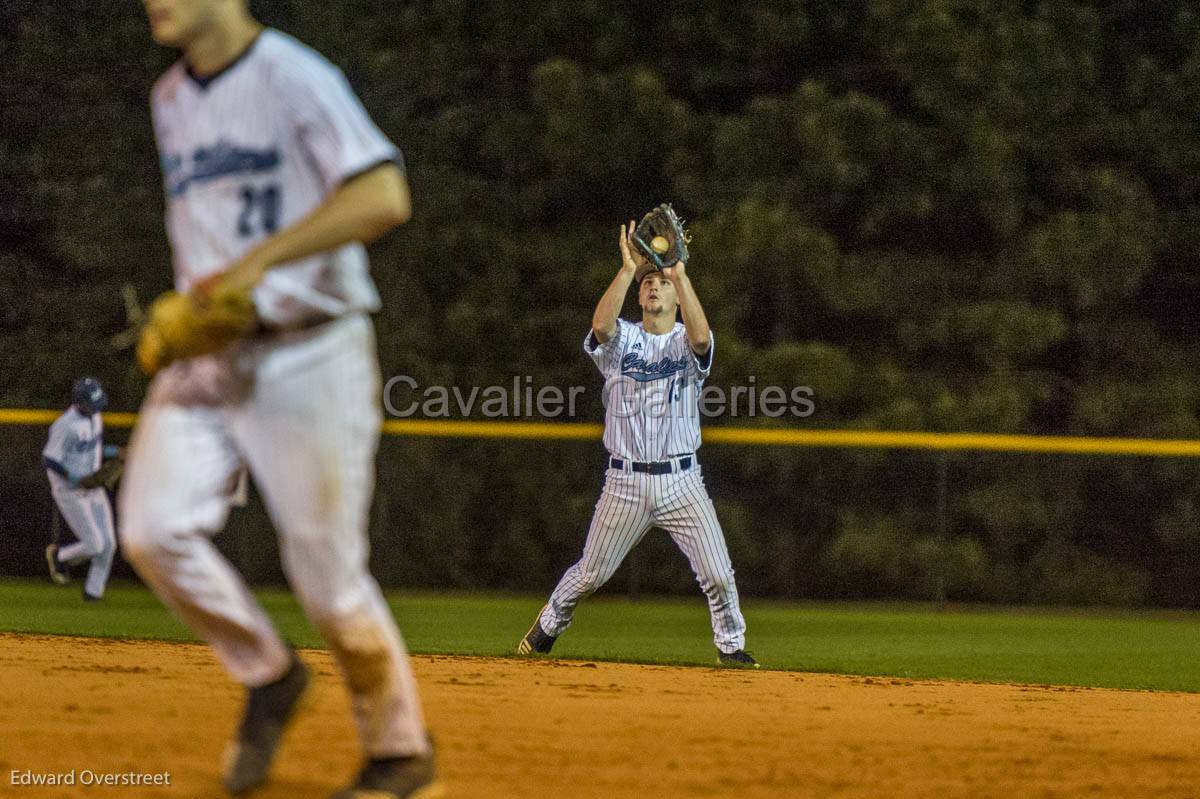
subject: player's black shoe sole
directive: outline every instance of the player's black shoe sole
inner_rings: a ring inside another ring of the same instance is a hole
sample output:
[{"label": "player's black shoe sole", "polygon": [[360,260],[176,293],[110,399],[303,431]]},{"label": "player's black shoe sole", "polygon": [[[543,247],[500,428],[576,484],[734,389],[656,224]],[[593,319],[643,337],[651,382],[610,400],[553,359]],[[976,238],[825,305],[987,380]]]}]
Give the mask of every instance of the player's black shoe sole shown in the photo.
[{"label": "player's black shoe sole", "polygon": [[718,659],[719,665],[728,667],[756,669],[760,668],[760,664],[748,653],[744,650],[739,649],[734,652],[728,653],[722,652],[718,650]]},{"label": "player's black shoe sole", "polygon": [[517,652],[522,655],[543,654],[549,654],[557,638],[546,633],[540,626],[540,611],[533,625],[518,645]]},{"label": "player's black shoe sole", "polygon": [[262,785],[266,780],[281,737],[310,681],[309,671],[293,653],[293,663],[288,672],[276,682],[249,690],[245,712],[237,733],[226,752],[226,765],[223,781],[226,790],[234,794],[242,794]]},{"label": "player's black shoe sole", "polygon": [[440,799],[445,796],[443,787],[436,779],[434,755],[427,756],[378,759],[369,760],[360,773],[354,785],[333,795],[332,799]]}]

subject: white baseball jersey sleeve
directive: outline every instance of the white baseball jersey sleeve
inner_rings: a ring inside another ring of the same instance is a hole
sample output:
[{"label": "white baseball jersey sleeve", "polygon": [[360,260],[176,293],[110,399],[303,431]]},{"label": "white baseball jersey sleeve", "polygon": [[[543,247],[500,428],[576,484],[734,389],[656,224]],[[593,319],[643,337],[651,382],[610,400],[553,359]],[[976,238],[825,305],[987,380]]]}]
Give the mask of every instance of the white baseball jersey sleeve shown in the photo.
[{"label": "white baseball jersey sleeve", "polygon": [[617,331],[611,339],[601,344],[590,330],[584,342],[584,350],[592,357],[604,378],[605,430],[603,439],[605,447],[613,456],[638,461],[650,462],[696,451],[701,444],[699,398],[703,383],[710,373],[715,342],[710,331],[710,346],[703,358],[696,356],[690,345],[684,324],[677,322],[669,333],[658,335],[646,332],[642,324],[619,319]]},{"label": "white baseball jersey sleeve", "polygon": [[[347,180],[388,160],[403,165],[400,153],[371,120],[341,71],[317,52],[282,32],[267,28],[240,58],[218,73],[204,78],[193,74],[181,60],[156,83],[150,102],[167,197],[167,230],[173,252],[176,290],[184,291],[203,278],[228,267],[263,239],[302,220]],[[272,269],[254,291],[255,304],[264,321],[282,326],[379,307],[379,297],[369,274],[364,247],[356,242]]]},{"label": "white baseball jersey sleeve", "polygon": [[[73,405],[51,425],[47,442],[43,450],[43,457],[60,464],[74,479],[94,473],[101,466],[103,451],[103,425],[100,413],[89,416],[79,413]],[[60,489],[68,487],[66,480],[52,470],[48,472],[52,486]]]}]

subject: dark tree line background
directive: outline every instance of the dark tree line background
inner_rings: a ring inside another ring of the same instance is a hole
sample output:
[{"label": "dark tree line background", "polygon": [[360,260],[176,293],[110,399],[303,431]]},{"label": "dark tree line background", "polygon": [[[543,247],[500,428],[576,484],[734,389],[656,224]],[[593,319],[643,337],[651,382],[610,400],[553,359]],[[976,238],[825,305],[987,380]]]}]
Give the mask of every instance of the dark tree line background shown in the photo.
[{"label": "dark tree line background", "polygon": [[[257,15],[314,46],[343,68],[375,119],[407,155],[416,217],[371,251],[386,308],[377,318],[384,375],[411,374],[423,384],[498,385],[528,373],[536,384],[598,385],[580,345],[593,305],[618,264],[614,236],[619,223],[668,198],[694,223],[693,274],[719,341],[713,384],[810,385],[816,394],[811,426],[1199,438],[1195,297],[1200,289],[1200,15],[1191,3],[1154,0],[1012,2],[964,0],[588,2],[280,2],[253,2]],[[796,597],[927,597],[940,573],[953,600],[1200,606],[1200,467],[1190,461],[958,454],[948,462],[950,543],[935,534],[936,455],[707,446],[703,457],[745,594]],[[147,111],[149,85],[174,57],[151,44],[140,4],[67,0],[5,4],[0,34],[0,406],[63,407],[72,377],[93,372],[109,385],[116,409],[135,410],[145,387],[128,354],[108,340],[126,326],[120,287],[132,284],[144,302],[170,284],[159,175]],[[601,483],[600,445],[389,439],[383,442],[372,532],[377,570],[389,585],[547,590],[576,555]],[[3,428],[0,574],[36,571],[50,507],[39,460],[43,429]],[[269,530],[256,504],[218,540],[255,579],[280,579]],[[694,591],[685,563],[663,536],[651,536],[616,586],[635,578],[646,591]],[[601,418],[595,390],[583,418]]]}]

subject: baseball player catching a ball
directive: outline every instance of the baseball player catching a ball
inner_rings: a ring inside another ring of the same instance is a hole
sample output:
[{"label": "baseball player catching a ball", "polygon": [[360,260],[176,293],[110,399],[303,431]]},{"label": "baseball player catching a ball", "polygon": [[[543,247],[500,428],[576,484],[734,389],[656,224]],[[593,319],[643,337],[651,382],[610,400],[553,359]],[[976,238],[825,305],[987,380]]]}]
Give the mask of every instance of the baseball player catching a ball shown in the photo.
[{"label": "baseball player catching a ball", "polygon": [[[695,451],[700,447],[698,400],[701,385],[710,372],[715,341],[686,269],[686,234],[669,206],[660,206],[637,226],[621,227],[619,242],[622,266],[596,307],[584,346],[605,379],[606,418],[603,440],[609,456],[603,491],[597,504],[580,560],[567,570],[517,649],[520,654],[549,653],[557,638],[569,627],[578,602],[604,585],[652,525],[665,530],[686,555],[709,604],[719,664],[755,668],[759,665],[744,649],[746,625],[740,608],[733,570],[724,537],[701,475]],[[631,284],[637,284],[643,321],[636,325],[618,317]]]},{"label": "baseball player catching a ball", "polygon": [[381,305],[362,246],[410,218],[410,197],[401,154],[374,124],[341,72],[312,48],[253,19],[244,0],[144,0],[154,41],[184,54],[155,84],[150,102],[163,175],[176,290],[155,301],[137,347],[140,366],[154,375],[134,432],[119,502],[123,553],[163,602],[211,645],[221,663],[248,691],[243,717],[226,754],[223,781],[230,793],[245,793],[266,781],[281,735],[309,681],[309,672],[276,630],[244,581],[209,539],[227,521],[232,485],[247,466],[278,532],[282,567],[306,614],[324,636],[347,683],[366,760],[356,780],[335,799],[427,798],[441,795],[413,673],[399,631],[368,565],[367,529],[381,416],[379,367],[370,314]]},{"label": "baseball player catching a ball", "polygon": [[78,540],[67,546],[51,543],[45,552],[51,579],[62,586],[68,582],[66,566],[87,561],[89,566],[83,590],[84,601],[97,601],[103,597],[116,549],[113,515],[106,489],[120,474],[120,447],[103,445],[103,424],[101,413],[108,401],[102,385],[94,378],[86,377],[75,381],[72,391],[72,405],[51,426],[43,457],[53,497],[59,512]]}]

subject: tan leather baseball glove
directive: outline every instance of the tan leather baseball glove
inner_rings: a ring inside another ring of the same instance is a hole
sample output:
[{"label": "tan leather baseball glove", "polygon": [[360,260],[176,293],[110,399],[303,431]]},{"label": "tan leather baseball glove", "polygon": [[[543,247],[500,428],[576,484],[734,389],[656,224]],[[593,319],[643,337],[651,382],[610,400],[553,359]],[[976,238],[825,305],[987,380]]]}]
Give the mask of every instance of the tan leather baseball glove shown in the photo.
[{"label": "tan leather baseball glove", "polygon": [[140,368],[150,376],[176,361],[220,352],[237,340],[254,333],[258,322],[250,291],[227,289],[219,284],[206,294],[169,291],[156,298],[149,311],[146,323],[141,331],[137,347],[137,358]]}]

